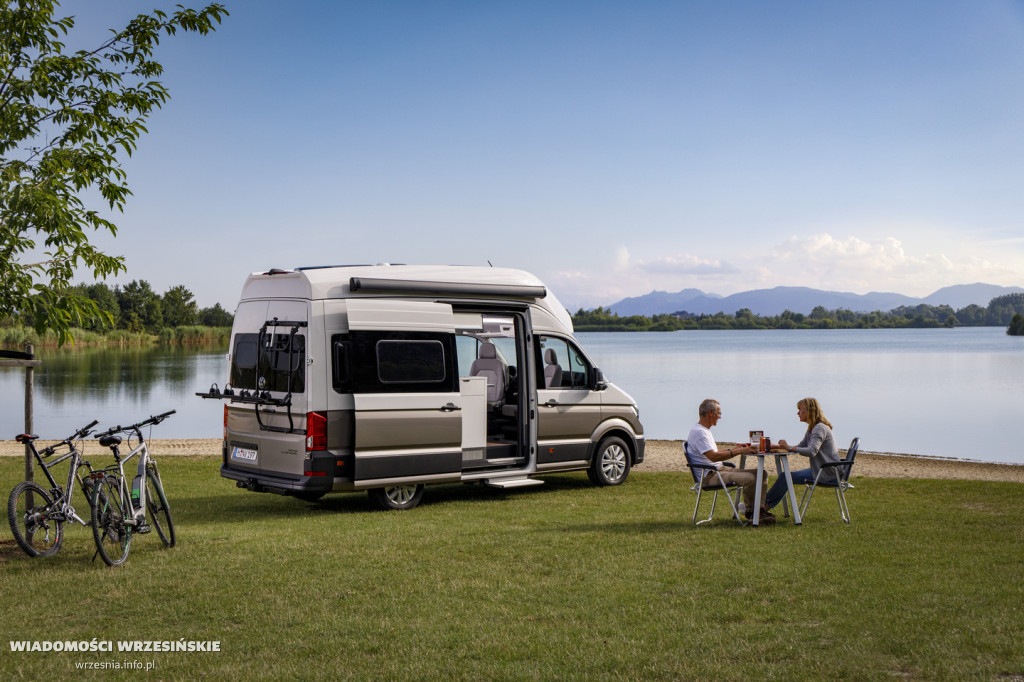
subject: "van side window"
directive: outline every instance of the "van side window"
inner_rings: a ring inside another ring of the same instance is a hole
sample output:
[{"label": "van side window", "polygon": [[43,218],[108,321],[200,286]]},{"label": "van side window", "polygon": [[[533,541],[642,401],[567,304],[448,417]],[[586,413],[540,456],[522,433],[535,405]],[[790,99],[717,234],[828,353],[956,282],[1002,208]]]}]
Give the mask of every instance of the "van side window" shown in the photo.
[{"label": "van side window", "polygon": [[357,330],[349,333],[348,354],[349,379],[354,393],[418,392],[456,392],[457,378],[454,335],[441,332],[383,331],[366,331]]},{"label": "van side window", "polygon": [[558,388],[585,389],[589,388],[590,366],[583,355],[574,344],[565,339],[554,337],[539,336],[540,354],[542,362],[538,363],[538,381],[540,386],[553,389]]},{"label": "van side window", "polygon": [[[306,359],[305,348],[305,336],[296,335],[292,344],[290,334],[265,334],[265,348],[259,349],[259,335],[256,333],[236,334],[229,376],[229,382],[233,388],[300,393],[304,392],[304,383]],[[259,385],[262,378],[264,385]]]},{"label": "van side window", "polygon": [[382,383],[436,383],[443,382],[446,376],[445,365],[444,348],[440,341],[432,340],[417,341],[413,340],[382,340],[377,343],[377,355],[378,377]]},{"label": "van side window", "polygon": [[349,372],[349,352],[348,335],[342,334],[337,334],[332,336],[332,384],[335,391],[340,392],[347,392],[351,391],[351,384]]}]

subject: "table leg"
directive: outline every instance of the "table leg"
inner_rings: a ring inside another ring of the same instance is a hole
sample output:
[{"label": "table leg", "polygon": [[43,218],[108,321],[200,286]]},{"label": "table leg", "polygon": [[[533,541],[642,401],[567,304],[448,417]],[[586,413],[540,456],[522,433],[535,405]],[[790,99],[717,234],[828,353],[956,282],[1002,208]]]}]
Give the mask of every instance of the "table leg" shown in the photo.
[{"label": "table leg", "polygon": [[788,456],[785,455],[780,457],[787,485],[787,491],[793,511],[794,524],[801,525],[802,521],[799,508],[797,502],[788,461]]},{"label": "table leg", "polygon": [[762,482],[765,456],[757,456],[758,462],[756,478],[755,493],[753,502],[754,506],[754,510],[752,518],[752,523],[755,527],[759,526],[761,505],[760,504],[763,482]]}]

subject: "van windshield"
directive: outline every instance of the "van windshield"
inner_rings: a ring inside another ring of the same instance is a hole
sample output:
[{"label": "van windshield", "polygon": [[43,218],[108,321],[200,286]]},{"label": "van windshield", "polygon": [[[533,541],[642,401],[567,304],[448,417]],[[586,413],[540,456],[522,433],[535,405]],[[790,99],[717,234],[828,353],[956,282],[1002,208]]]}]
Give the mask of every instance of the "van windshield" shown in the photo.
[{"label": "van windshield", "polygon": [[306,361],[305,344],[305,337],[297,334],[293,337],[289,334],[266,334],[264,338],[264,348],[259,348],[259,333],[236,334],[232,356],[229,381],[232,387],[237,389],[260,390],[299,393],[304,392],[304,377]]}]

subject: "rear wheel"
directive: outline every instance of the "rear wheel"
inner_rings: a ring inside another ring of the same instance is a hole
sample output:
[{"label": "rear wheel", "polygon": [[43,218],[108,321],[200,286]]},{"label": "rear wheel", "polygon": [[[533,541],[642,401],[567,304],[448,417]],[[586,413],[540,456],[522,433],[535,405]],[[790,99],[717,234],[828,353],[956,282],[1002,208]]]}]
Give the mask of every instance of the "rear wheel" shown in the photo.
[{"label": "rear wheel", "polygon": [[63,523],[48,517],[53,503],[49,493],[36,483],[26,481],[16,485],[9,496],[8,507],[8,518],[13,535],[18,545],[31,557],[55,555],[59,550],[63,539]]},{"label": "rear wheel", "polygon": [[150,522],[157,532],[165,546],[173,547],[176,541],[174,527],[166,497],[155,471],[149,470],[147,474],[146,490],[147,512]]},{"label": "rear wheel", "polygon": [[368,490],[368,494],[372,504],[383,510],[404,510],[413,508],[419,504],[423,496],[424,486],[420,485],[401,485]]},{"label": "rear wheel", "polygon": [[600,441],[588,473],[590,479],[594,484],[602,486],[612,486],[622,484],[627,478],[630,471],[630,450],[624,441],[619,437],[611,436]]},{"label": "rear wheel", "polygon": [[113,476],[107,476],[93,488],[92,525],[94,538],[99,556],[110,566],[121,565],[127,558],[132,537],[131,528],[127,523],[131,516],[131,508],[127,499],[122,496],[118,479]]}]

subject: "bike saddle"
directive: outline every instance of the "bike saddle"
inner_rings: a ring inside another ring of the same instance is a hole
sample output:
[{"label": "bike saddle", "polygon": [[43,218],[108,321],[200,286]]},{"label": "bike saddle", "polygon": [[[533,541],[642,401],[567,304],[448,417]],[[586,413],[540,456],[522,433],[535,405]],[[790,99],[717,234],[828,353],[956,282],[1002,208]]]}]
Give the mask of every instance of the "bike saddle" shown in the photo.
[{"label": "bike saddle", "polygon": [[122,441],[122,437],[115,435],[107,435],[109,436],[104,436],[99,439],[100,444],[105,447],[109,447],[119,445]]},{"label": "bike saddle", "polygon": [[26,442],[30,442],[38,439],[38,435],[34,434],[20,434],[16,436],[15,441],[21,443]]}]

